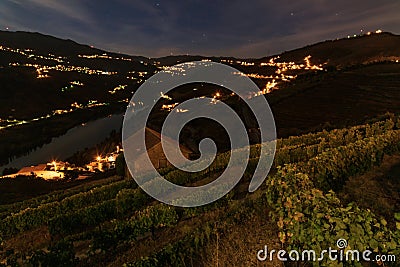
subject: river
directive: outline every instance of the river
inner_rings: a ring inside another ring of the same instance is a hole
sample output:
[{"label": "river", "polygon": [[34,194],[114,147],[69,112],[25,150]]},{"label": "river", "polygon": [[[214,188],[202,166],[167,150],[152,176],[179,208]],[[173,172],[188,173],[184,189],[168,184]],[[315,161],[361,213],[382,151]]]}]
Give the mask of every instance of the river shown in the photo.
[{"label": "river", "polygon": [[64,160],[72,155],[76,152],[95,145],[106,139],[113,130],[119,131],[122,125],[123,119],[123,114],[118,114],[95,120],[82,125],[77,126],[69,130],[63,135],[52,139],[50,143],[38,148],[27,155],[13,159],[9,164],[0,167],[0,175],[5,168],[20,168],[35,165],[42,163],[50,162],[53,160]]}]

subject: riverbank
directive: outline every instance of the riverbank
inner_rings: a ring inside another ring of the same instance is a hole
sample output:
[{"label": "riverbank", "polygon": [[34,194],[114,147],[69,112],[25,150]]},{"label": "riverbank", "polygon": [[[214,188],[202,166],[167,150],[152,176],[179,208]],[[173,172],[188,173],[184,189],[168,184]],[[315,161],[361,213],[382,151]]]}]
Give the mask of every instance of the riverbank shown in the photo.
[{"label": "riverbank", "polygon": [[[69,118],[65,118],[65,126],[74,125],[63,133],[60,136],[52,138],[43,136],[41,139],[47,138],[48,143],[41,146],[37,146],[35,150],[29,152],[22,156],[16,158],[4,165],[0,167],[0,173],[6,168],[20,168],[54,160],[63,160],[71,156],[76,152],[95,145],[107,138],[112,131],[118,131],[122,125],[123,115],[124,114],[120,113],[117,115],[111,115],[90,121],[90,117],[82,116],[90,122],[85,123],[81,121],[77,127],[75,124],[80,120],[71,121],[73,120]],[[29,137],[34,138],[31,134],[26,134],[22,136],[15,135],[14,138],[8,135],[6,137],[2,135],[0,139],[12,138],[16,141],[12,141],[4,142],[2,146],[5,147],[9,146],[22,147],[26,147],[39,141],[37,140],[33,140],[27,144],[22,143],[17,139],[29,139]],[[40,125],[34,126],[37,130],[40,126]],[[66,122],[70,120],[70,124]],[[51,125],[51,121],[47,123]],[[100,113],[94,115],[100,115]]]}]

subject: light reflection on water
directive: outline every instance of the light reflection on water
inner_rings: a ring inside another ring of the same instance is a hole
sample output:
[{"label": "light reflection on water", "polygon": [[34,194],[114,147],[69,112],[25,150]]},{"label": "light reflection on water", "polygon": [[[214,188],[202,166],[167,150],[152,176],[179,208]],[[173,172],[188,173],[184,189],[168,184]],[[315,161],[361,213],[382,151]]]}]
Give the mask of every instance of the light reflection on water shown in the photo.
[{"label": "light reflection on water", "polygon": [[35,165],[49,162],[55,159],[60,160],[64,160],[72,155],[76,152],[84,149],[87,147],[91,147],[101,142],[108,137],[111,131],[115,130],[119,131],[122,126],[123,114],[116,115],[113,115],[83,124],[75,127],[69,130],[63,135],[52,139],[51,143],[46,144],[25,156],[19,157],[15,159],[8,164],[0,167],[0,175],[4,169],[9,167],[20,168],[27,166]]}]

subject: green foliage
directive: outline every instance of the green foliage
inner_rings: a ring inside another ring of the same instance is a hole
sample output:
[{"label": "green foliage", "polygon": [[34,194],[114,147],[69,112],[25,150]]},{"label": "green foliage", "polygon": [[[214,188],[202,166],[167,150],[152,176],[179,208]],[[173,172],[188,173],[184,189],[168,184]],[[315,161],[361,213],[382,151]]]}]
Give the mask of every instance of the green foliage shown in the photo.
[{"label": "green foliage", "polygon": [[119,214],[128,214],[128,215],[144,206],[144,205],[150,201],[150,197],[144,192],[140,189],[122,189],[122,190],[118,192],[117,197],[116,195],[117,209]]},{"label": "green foliage", "polygon": [[62,216],[68,213],[72,210],[78,210],[88,206],[95,205],[98,203],[115,198],[118,193],[121,189],[131,187],[136,185],[131,181],[120,181],[111,184],[98,187],[86,192],[79,193],[66,198],[60,201],[43,204],[35,208],[27,208],[7,217],[0,222],[0,231],[3,236],[10,236],[33,228],[45,224],[53,218],[55,217]]},{"label": "green foliage", "polygon": [[[300,249],[304,248],[313,249],[318,252],[329,247],[335,247],[336,240],[340,238],[346,239],[350,245],[345,249],[357,249],[361,251],[370,249],[376,252],[398,254],[400,250],[398,230],[394,232],[388,228],[385,220],[376,216],[369,210],[364,210],[351,203],[344,207],[333,191],[324,192],[315,187],[314,180],[318,185],[322,181],[329,181],[338,177],[363,173],[376,163],[377,155],[383,156],[384,151],[398,150],[394,147],[400,143],[398,131],[388,131],[388,134],[381,135],[331,150],[316,157],[304,164],[291,164],[279,169],[277,174],[269,177],[267,181],[267,191],[265,195],[268,203],[273,209],[271,215],[275,219],[280,230],[279,237],[282,243],[290,249]],[[346,180],[336,180],[336,183],[341,183]]]},{"label": "green foliage", "polygon": [[[274,164],[277,173],[268,177],[264,186],[265,193],[245,205],[237,205],[236,201],[232,200],[233,192],[213,204],[192,209],[179,209],[160,204],[147,206],[151,200],[133,181],[115,181],[108,184],[86,188],[81,191],[62,192],[13,205],[20,212],[10,215],[11,206],[2,209],[6,215],[0,223],[0,230],[4,238],[44,224],[48,225],[52,237],[65,237],[86,231],[86,238],[92,239],[91,252],[99,250],[105,252],[116,248],[122,242],[131,242],[161,228],[177,226],[179,220],[198,216],[212,209],[224,207],[230,210],[227,214],[240,223],[249,211],[269,209],[279,228],[279,237],[283,246],[290,248],[306,248],[318,250],[335,246],[336,239],[345,238],[350,243],[350,248],[363,250],[367,248],[384,253],[399,253],[400,229],[400,215],[396,213],[395,217],[397,230],[391,229],[383,218],[379,218],[370,211],[361,209],[353,204],[343,205],[331,189],[339,189],[350,176],[360,174],[381,163],[385,154],[398,153],[400,149],[400,118],[391,116],[376,122],[344,129],[326,131],[278,140]],[[212,237],[207,225],[190,233],[178,241],[169,244],[159,251],[128,266],[185,266]],[[167,180],[179,184],[188,184],[221,172],[226,168],[230,158],[230,153],[218,154],[212,165],[201,172],[191,175],[175,169],[163,169],[163,175]],[[66,255],[54,246],[48,253],[38,251],[31,260],[46,267],[46,261],[61,253],[59,257],[61,267],[63,262],[74,263],[70,245],[63,244]],[[260,156],[261,145],[253,145],[251,149],[251,159],[246,170],[246,177],[251,177]],[[148,177],[146,186],[152,186],[152,177]],[[198,196],[193,195],[188,198],[199,201]],[[163,188],[159,188],[160,193],[165,193]],[[213,190],[224,190],[223,186]]]},{"label": "green foliage", "polygon": [[124,155],[123,153],[122,153],[117,156],[115,164],[116,164],[116,171],[117,175],[124,177],[125,175],[125,167],[126,165]]},{"label": "green foliage", "polygon": [[116,201],[112,199],[86,208],[60,215],[51,219],[48,223],[49,231],[52,236],[62,236],[69,235],[81,231],[90,227],[95,226],[105,221],[115,217],[117,213],[116,205]]},{"label": "green foliage", "polygon": [[349,177],[369,170],[374,166],[379,165],[382,161],[384,154],[391,154],[400,151],[400,130],[390,130],[383,134],[357,141],[348,145],[330,149],[309,160],[306,164],[298,164],[302,172],[309,174],[316,186],[326,191],[331,189],[340,190],[344,183]]},{"label": "green foliage", "polygon": [[180,266],[184,267],[189,265],[192,260],[199,256],[202,251],[201,248],[213,238],[212,226],[207,224],[202,227],[194,231],[187,234],[183,238],[176,242],[168,244],[160,250],[149,256],[143,257],[139,260],[135,262],[129,263],[124,264],[124,267],[138,267],[161,266]]},{"label": "green foliage", "polygon": [[69,267],[76,266],[78,262],[77,258],[76,260],[74,249],[72,243],[67,242],[62,240],[53,246],[49,247],[49,251],[45,252],[41,250],[34,253],[30,258],[27,263],[31,266],[39,266],[43,267],[58,266],[63,267],[61,266]]},{"label": "green foliage", "polygon": [[92,249],[95,250],[99,249],[105,251],[115,246],[120,242],[130,240],[134,240],[138,237],[143,235],[148,232],[160,228],[173,226],[177,224],[178,220],[178,216],[174,207],[169,206],[162,204],[151,206],[140,211],[128,220],[114,221],[112,230],[107,230],[99,231],[93,234],[93,240]]},{"label": "green foliage", "polygon": [[27,200],[7,205],[0,205],[0,218],[2,219],[8,216],[12,213],[16,211],[25,209],[30,208],[35,208],[43,204],[60,201],[66,198],[76,194],[86,192],[98,187],[120,181],[120,178],[114,176],[100,181],[96,181],[95,183],[76,188],[73,188],[65,190],[61,190],[53,192],[52,193],[37,197]]},{"label": "green foliage", "polygon": [[[288,249],[313,249],[318,252],[329,247],[336,248],[336,241],[340,238],[345,238],[350,245],[345,249],[357,249],[361,251],[368,249],[381,253],[400,254],[400,222],[398,222],[396,232],[389,228],[385,219],[376,217],[370,210],[363,210],[353,204],[343,205],[331,188],[337,188],[337,184],[343,184],[350,175],[358,175],[368,170],[373,166],[380,163],[384,154],[399,153],[400,133],[394,126],[393,120],[389,119],[383,122],[346,129],[318,133],[284,140],[278,147],[276,163],[279,171],[274,175],[269,176],[266,182],[266,191],[263,195],[271,211],[271,215],[277,222],[279,230],[279,237],[284,247]],[[193,240],[198,240],[202,235],[201,231],[191,234],[178,241],[167,245],[159,251],[138,261],[126,264],[125,266],[186,266],[195,254]],[[265,208],[265,201],[252,201],[251,210]],[[243,215],[243,206],[238,206],[229,212],[229,216]],[[257,147],[252,146],[253,159],[257,159]],[[336,266],[337,263],[324,261],[320,264]],[[195,209],[194,216],[203,211],[199,209]],[[395,214],[395,219],[400,220],[400,214]],[[293,163],[282,167],[278,166],[289,162]],[[239,218],[238,223],[243,220]]]}]

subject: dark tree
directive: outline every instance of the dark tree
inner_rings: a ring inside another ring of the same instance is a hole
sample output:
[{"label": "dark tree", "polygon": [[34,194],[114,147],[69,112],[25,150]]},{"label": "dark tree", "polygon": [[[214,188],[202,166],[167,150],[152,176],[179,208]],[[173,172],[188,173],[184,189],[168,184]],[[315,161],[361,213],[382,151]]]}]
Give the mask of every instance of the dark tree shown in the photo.
[{"label": "dark tree", "polygon": [[116,171],[117,175],[121,176],[125,176],[125,161],[124,156],[121,152],[121,155],[120,153],[116,159]]}]

